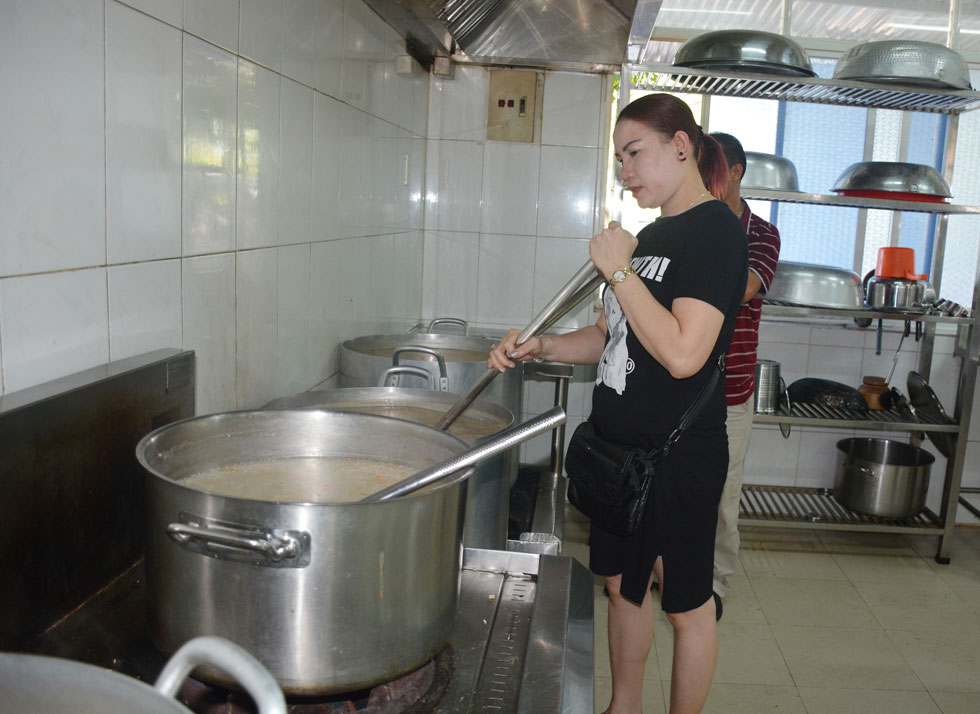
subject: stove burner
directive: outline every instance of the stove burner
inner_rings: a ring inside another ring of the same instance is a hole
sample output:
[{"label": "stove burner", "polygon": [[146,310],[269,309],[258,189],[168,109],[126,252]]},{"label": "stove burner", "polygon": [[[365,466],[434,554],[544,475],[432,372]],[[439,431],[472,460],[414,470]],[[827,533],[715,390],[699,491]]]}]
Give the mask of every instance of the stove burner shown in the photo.
[{"label": "stove burner", "polygon": [[[452,646],[447,645],[426,665],[396,680],[378,685],[371,689],[323,698],[287,698],[288,714],[426,714],[433,712],[448,688],[454,671]],[[255,714],[254,705],[248,695],[205,684],[189,677],[180,690],[179,697],[195,714]]]}]

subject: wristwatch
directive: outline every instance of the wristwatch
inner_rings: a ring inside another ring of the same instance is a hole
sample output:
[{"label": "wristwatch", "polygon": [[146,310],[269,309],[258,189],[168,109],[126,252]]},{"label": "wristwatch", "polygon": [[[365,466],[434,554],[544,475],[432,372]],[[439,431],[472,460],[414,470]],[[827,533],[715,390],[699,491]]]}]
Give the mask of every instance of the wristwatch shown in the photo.
[{"label": "wristwatch", "polygon": [[614,271],[611,277],[608,281],[609,285],[613,286],[624,281],[628,276],[636,273],[630,266],[626,266],[625,268]]}]

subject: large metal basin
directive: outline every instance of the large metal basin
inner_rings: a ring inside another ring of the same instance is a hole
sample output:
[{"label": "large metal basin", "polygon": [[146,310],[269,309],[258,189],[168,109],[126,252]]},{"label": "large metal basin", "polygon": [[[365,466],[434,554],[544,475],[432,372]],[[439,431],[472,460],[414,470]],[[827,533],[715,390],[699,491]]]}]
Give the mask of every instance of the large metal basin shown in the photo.
[{"label": "large metal basin", "polygon": [[761,31],[738,29],[713,31],[700,34],[686,41],[676,53],[673,64],[679,66],[692,67],[725,72],[743,72],[772,74],[788,76],[815,76],[807,53],[797,42],[783,35]]},{"label": "large metal basin", "polygon": [[911,40],[884,40],[864,43],[850,48],[842,55],[835,68],[834,79],[846,79],[944,89],[971,89],[969,68],[964,57],[955,51],[937,43]]},{"label": "large metal basin", "polygon": [[760,189],[790,191],[794,192],[799,190],[798,175],[794,164],[786,158],[777,155],[747,151],[745,173],[741,183],[742,188],[755,188]]},{"label": "large metal basin", "polygon": [[789,303],[793,305],[850,309],[864,309],[864,295],[860,276],[852,271],[828,266],[793,262],[780,260],[771,285],[766,295],[767,300]]},{"label": "large metal basin", "polygon": [[835,192],[843,193],[860,191],[865,192],[894,193],[900,197],[907,194],[934,197],[939,199],[951,197],[949,186],[939,173],[931,166],[904,162],[864,161],[849,165],[837,179],[832,189]]},{"label": "large metal basin", "polygon": [[[230,412],[188,419],[158,429],[140,440],[136,454],[147,473],[147,585],[150,635],[163,651],[173,651],[186,640],[201,635],[221,635],[256,655],[288,694],[321,694],[355,690],[394,679],[424,664],[450,640],[455,617],[466,485],[469,468],[424,491],[378,503],[307,503],[273,502],[218,495],[183,485],[182,480],[200,471],[249,461],[340,456],[378,458],[420,469],[466,450],[465,442],[449,434],[408,422],[379,416],[314,410]],[[228,684],[219,670],[202,669],[201,676],[218,684]]]},{"label": "large metal basin", "polygon": [[[305,392],[277,399],[265,405],[267,409],[322,409],[373,414],[403,419],[433,427],[458,398],[455,393],[400,387],[352,387],[348,388]],[[506,549],[509,509],[509,475],[519,457],[519,445],[507,452],[479,463],[473,476],[468,480],[463,541],[465,547]],[[515,417],[504,406],[478,398],[449,428],[449,433],[462,439],[470,446],[478,446],[515,423]]]}]

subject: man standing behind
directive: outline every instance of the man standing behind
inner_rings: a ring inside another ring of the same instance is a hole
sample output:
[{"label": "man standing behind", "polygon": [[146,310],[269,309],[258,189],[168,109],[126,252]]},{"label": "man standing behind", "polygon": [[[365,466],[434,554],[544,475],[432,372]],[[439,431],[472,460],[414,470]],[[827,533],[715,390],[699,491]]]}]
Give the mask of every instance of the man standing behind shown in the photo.
[{"label": "man standing behind", "polygon": [[736,320],[735,332],[726,355],[727,428],[729,447],[729,466],[719,508],[714,561],[714,592],[723,598],[730,589],[726,576],[735,572],[739,543],[737,524],[744,465],[754,414],[754,371],[757,359],[758,333],[764,295],[770,287],[777,265],[780,243],[778,231],[772,224],[753,214],[740,196],[740,184],[746,168],[745,152],[737,138],[725,133],[712,133],[722,146],[729,166],[729,179],[725,201],[739,218],[747,233],[749,270],[746,290]]}]

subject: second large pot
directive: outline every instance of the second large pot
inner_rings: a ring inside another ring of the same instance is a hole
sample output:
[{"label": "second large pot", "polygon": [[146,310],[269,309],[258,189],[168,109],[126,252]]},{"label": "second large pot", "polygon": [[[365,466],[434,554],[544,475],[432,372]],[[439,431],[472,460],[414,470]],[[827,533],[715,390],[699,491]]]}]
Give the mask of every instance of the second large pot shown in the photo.
[{"label": "second large pot", "polygon": [[[398,677],[424,664],[450,640],[455,618],[466,485],[469,468],[424,491],[378,503],[301,503],[266,501],[219,495],[181,484],[182,480],[203,471],[254,461],[334,457],[379,459],[420,469],[465,451],[466,443],[448,434],[409,422],[378,416],[313,410],[236,412],[193,418],[162,427],[142,439],[136,453],[147,473],[147,586],[150,635],[163,651],[173,651],[186,640],[199,635],[221,635],[256,655],[288,694],[320,694],[356,690]],[[204,669],[201,677],[225,685],[220,672]]]},{"label": "second large pot", "polygon": [[[439,359],[444,360],[447,379],[444,387],[446,391],[464,394],[486,373],[488,354],[496,342],[489,338],[440,334],[418,333],[364,336],[342,342],[340,349],[340,387],[377,387],[384,372],[395,364],[421,367],[434,372],[439,368]],[[522,414],[523,363],[518,363],[516,367],[498,375],[480,396],[485,399],[501,404],[519,419]],[[413,345],[425,348],[424,352],[408,349]],[[516,480],[516,463],[510,481]]]},{"label": "second large pot", "polygon": [[876,438],[849,438],[837,441],[837,462],[834,491],[835,498],[846,507],[863,514],[880,517],[899,518],[915,516],[923,510],[928,489],[931,464],[935,461],[935,457],[923,449],[898,441]]},{"label": "second large pot", "polygon": [[[382,415],[434,426],[459,397],[456,393],[397,387],[352,387],[348,388],[305,392],[277,399],[264,406],[269,409],[307,409],[316,408]],[[506,452],[477,464],[475,474],[468,480],[463,541],[465,547],[506,549],[509,509],[509,475],[516,466],[519,456],[519,445]],[[471,446],[480,445],[515,423],[515,417],[504,406],[478,398],[449,428],[449,433],[461,438]]]}]

